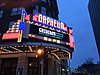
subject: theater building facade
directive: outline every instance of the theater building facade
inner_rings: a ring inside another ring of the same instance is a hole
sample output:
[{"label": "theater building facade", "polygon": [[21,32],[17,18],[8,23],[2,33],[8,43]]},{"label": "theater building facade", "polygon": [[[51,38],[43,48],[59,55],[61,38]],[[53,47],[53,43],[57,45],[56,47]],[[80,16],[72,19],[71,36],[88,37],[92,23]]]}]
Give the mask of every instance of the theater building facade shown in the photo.
[{"label": "theater building facade", "polygon": [[9,0],[11,1],[5,0],[0,0],[0,75],[65,75],[67,72],[68,65],[67,60],[72,58],[72,54],[74,50],[73,32],[72,28],[67,26],[64,22],[58,20],[58,9],[56,0],[20,0]]}]

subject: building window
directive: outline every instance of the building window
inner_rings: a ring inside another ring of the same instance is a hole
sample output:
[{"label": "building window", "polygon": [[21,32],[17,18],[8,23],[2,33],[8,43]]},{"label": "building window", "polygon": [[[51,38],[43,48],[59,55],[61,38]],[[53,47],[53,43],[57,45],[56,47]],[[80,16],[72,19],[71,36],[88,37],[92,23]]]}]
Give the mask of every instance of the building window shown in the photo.
[{"label": "building window", "polygon": [[45,15],[46,15],[46,8],[45,7],[41,7],[41,13]]},{"label": "building window", "polygon": [[22,12],[23,7],[19,7],[21,8],[18,8],[18,14],[21,14]]},{"label": "building window", "polygon": [[0,11],[0,17],[1,19],[3,15],[3,11]]},{"label": "building window", "polygon": [[17,8],[13,8],[12,11],[11,15],[17,15]]},{"label": "building window", "polygon": [[33,9],[33,13],[36,12],[38,12],[39,6],[38,7],[36,4],[35,9]]},{"label": "building window", "polygon": [[53,16],[55,16],[55,11],[53,9]]},{"label": "building window", "polygon": [[22,11],[23,7],[18,7],[20,8],[13,8],[11,14],[12,15],[18,15],[22,13]]},{"label": "building window", "polygon": [[40,1],[46,2],[46,0],[42,0]]},{"label": "building window", "polygon": [[36,5],[35,7],[37,11],[39,7]]},{"label": "building window", "polygon": [[48,0],[48,4],[50,7],[51,4],[50,0]]},{"label": "building window", "polygon": [[49,16],[51,16],[51,12],[49,10],[48,15]]}]

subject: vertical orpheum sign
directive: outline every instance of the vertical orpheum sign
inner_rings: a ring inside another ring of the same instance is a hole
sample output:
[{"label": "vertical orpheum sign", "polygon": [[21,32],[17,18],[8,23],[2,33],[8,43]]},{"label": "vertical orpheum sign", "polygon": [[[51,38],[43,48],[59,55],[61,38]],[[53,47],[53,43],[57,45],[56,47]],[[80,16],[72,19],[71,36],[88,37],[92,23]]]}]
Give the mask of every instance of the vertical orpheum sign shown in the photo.
[{"label": "vertical orpheum sign", "polygon": [[24,23],[25,19],[26,15],[27,17],[27,13],[23,7],[21,17],[21,21],[19,25],[19,33],[17,42],[21,42],[22,40],[23,32],[25,29],[25,21]]},{"label": "vertical orpheum sign", "polygon": [[69,34],[70,46],[72,48],[74,48],[74,39],[73,32],[72,28],[69,28]]}]

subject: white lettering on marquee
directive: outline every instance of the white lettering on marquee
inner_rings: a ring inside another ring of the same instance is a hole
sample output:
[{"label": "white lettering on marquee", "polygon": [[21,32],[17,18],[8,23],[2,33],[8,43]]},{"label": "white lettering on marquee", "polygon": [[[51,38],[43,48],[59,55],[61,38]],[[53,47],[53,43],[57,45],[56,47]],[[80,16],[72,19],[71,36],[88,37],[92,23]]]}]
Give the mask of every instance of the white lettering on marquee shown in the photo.
[{"label": "white lettering on marquee", "polygon": [[65,30],[67,28],[64,27],[64,23],[62,22],[60,22],[52,18],[45,16],[41,14],[39,14],[38,18],[38,22],[42,22],[41,23],[49,25],[55,27]]},{"label": "white lettering on marquee", "polygon": [[47,22],[48,26],[50,23],[50,19],[51,18],[47,17]]},{"label": "white lettering on marquee", "polygon": [[46,24],[46,18],[47,17],[43,16],[43,23]]},{"label": "white lettering on marquee", "polygon": [[55,36],[56,34],[57,33],[46,29],[40,28],[39,27],[39,32],[44,33],[48,35]]},{"label": "white lettering on marquee", "polygon": [[42,22],[42,15],[40,13],[39,16],[38,21],[41,22]]}]

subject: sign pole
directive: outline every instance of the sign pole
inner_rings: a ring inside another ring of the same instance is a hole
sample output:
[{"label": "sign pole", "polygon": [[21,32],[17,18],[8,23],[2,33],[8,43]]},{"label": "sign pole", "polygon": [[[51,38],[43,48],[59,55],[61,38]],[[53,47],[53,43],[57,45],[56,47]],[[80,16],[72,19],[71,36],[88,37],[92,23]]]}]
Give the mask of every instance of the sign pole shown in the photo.
[{"label": "sign pole", "polygon": [[[17,42],[19,42],[19,44],[22,40],[22,38],[23,30],[19,30],[19,34]],[[25,14],[23,11],[26,9],[22,9],[21,19],[21,23],[22,22],[26,21],[24,20]]]}]

